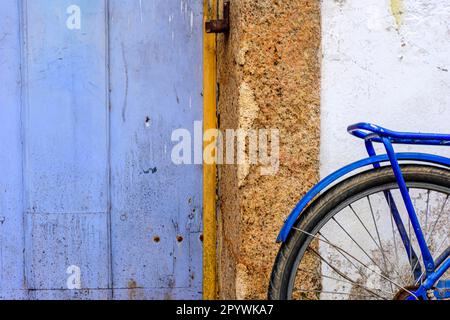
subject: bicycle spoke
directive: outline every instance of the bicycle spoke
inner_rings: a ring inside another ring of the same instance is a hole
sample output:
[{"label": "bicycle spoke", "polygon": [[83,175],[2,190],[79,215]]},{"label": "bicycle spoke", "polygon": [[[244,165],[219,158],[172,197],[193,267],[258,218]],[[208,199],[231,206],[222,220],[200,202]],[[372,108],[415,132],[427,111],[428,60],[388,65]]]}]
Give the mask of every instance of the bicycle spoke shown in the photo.
[{"label": "bicycle spoke", "polygon": [[[432,236],[436,226],[437,226],[440,219],[444,211],[446,205],[450,196],[450,195],[447,195],[445,200],[434,225],[426,240],[427,244],[430,241],[431,237]],[[425,272],[423,272],[420,277],[419,280],[415,280],[413,274],[411,274],[411,280],[416,281],[416,284],[419,283],[425,274]],[[415,269],[422,259],[423,257],[423,253],[421,253],[420,257],[417,262],[413,270]],[[436,251],[437,254],[441,248],[441,247],[445,241],[448,239],[446,238],[445,237],[444,241],[439,247]]]},{"label": "bicycle spoke", "polygon": [[427,190],[427,203],[425,215],[425,219],[424,234],[425,238],[427,238],[428,223],[429,211],[429,206],[430,194],[430,190]]},{"label": "bicycle spoke", "polygon": [[[409,248],[408,255],[409,261],[412,261],[413,251],[412,246],[413,238],[411,236],[412,231],[411,228],[411,224],[412,226],[411,220],[408,214],[408,231],[409,235],[408,236],[410,241],[409,242]],[[412,273],[414,273],[414,268],[411,269]],[[418,263],[420,263],[420,259],[418,259]]]},{"label": "bicycle spoke", "polygon": [[319,274],[318,272],[314,272],[312,271],[299,268],[298,270],[303,273],[312,275],[316,277],[320,277],[328,279],[345,283],[355,285],[359,287],[371,290],[378,290],[386,294],[392,295],[393,293],[394,292],[390,292],[379,289],[370,288],[368,287],[353,281],[346,280],[344,277],[344,279],[340,279],[335,277],[332,277],[327,275]]},{"label": "bicycle spoke", "polygon": [[[341,271],[332,265],[325,259],[315,250],[311,248],[308,249],[311,251],[317,256],[325,263],[337,273],[338,275],[351,282],[355,285],[358,285],[358,283],[354,281],[350,278],[348,277]],[[383,297],[364,286],[362,286],[362,288],[371,294],[382,299],[387,300],[385,299],[387,298]]]},{"label": "bicycle spoke", "polygon": [[316,290],[298,289],[294,289],[294,291],[302,293],[311,293],[328,294],[347,295],[355,296],[361,298],[373,298],[373,296],[353,294],[349,293],[334,291],[328,291]]},{"label": "bicycle spoke", "polygon": [[366,226],[358,215],[354,209],[352,205],[349,205],[349,207],[357,219],[363,227],[374,243],[378,248],[379,249],[381,250],[381,248]]},{"label": "bicycle spoke", "polygon": [[[379,243],[381,252],[383,257],[383,260],[385,268],[385,272],[387,272],[387,260],[384,251],[380,235],[379,230],[377,225],[375,216],[371,201],[369,196],[367,196],[367,199],[369,204],[370,210],[373,220],[375,228]],[[391,285],[391,290],[393,290],[392,283]],[[395,271],[395,268],[394,269]]]},{"label": "bicycle spoke", "polygon": [[[342,257],[348,261],[357,271],[361,277],[365,277],[366,276],[356,264],[350,259],[345,255],[342,252],[338,251]],[[319,232],[318,235],[323,238],[328,242],[330,242],[324,235]]]},{"label": "bicycle spoke", "polygon": [[441,217],[443,214],[445,207],[447,204],[448,200],[450,196],[450,195],[447,195],[443,205],[437,218],[431,230],[427,239],[427,243],[430,240],[431,236],[434,232],[439,222]]},{"label": "bicycle spoke", "polygon": [[344,232],[358,247],[369,259],[375,265],[381,270],[383,270],[378,263],[375,262],[375,261],[362,247],[350,234],[334,217],[332,219]]},{"label": "bicycle spoke", "polygon": [[326,243],[331,246],[333,247],[340,252],[347,255],[353,259],[360,264],[369,271],[380,277],[385,280],[392,283],[393,285],[399,289],[403,290],[408,293],[415,297],[417,300],[417,298],[411,291],[392,280],[387,277],[381,273],[378,272],[369,267],[364,263],[350,253],[344,249],[334,244],[303,230],[302,230],[298,228],[294,228],[294,231],[295,230],[320,241]]},{"label": "bicycle spoke", "polygon": [[[287,245],[292,245],[291,240],[295,240],[293,248],[284,247],[280,253],[278,265],[282,268],[289,268],[290,276],[281,291],[292,299],[335,299],[354,300],[367,299],[384,300],[413,298],[420,299],[413,293],[428,276],[423,265],[423,254],[412,223],[415,218],[408,213],[400,196],[393,174],[389,168],[383,167],[376,171],[365,174],[371,179],[356,179],[343,183],[323,196],[304,216],[292,230],[296,233]],[[445,175],[450,177],[450,173],[442,169],[431,169],[413,165],[407,165],[404,172],[407,190],[411,198],[424,239],[434,258],[444,250],[435,265],[441,265],[446,253],[445,249],[450,241],[449,232],[445,233],[450,202],[450,186],[440,182]],[[273,277],[274,298],[279,294],[280,287],[276,287],[278,279]],[[297,260],[290,254],[297,254]],[[442,279],[448,277],[446,272]]]},{"label": "bicycle spoke", "polygon": [[[438,252],[442,249],[442,248],[449,238],[449,236],[447,236],[441,243],[438,247],[439,248],[435,251]],[[419,285],[417,284],[423,282],[423,277],[425,276],[426,272],[427,271],[424,271],[419,278],[420,279],[416,281],[415,285]]]},{"label": "bicycle spoke", "polygon": [[[397,262],[399,262],[398,246],[397,243],[396,239],[394,223],[394,219],[392,215],[393,214],[389,214],[391,223],[391,227],[393,240],[395,253],[395,257]],[[401,277],[403,281],[404,281],[403,277]]]},{"label": "bicycle spoke", "polygon": [[[353,213],[357,219],[363,227],[371,239],[378,248],[382,253],[384,258],[385,263],[386,261],[386,259],[383,248],[381,247],[375,239],[370,232],[367,227],[356,212],[352,206],[353,205],[349,205],[350,208]],[[390,261],[391,268],[392,266],[394,270],[396,270],[394,265]],[[385,266],[386,268],[387,270],[387,266]],[[380,242],[381,244],[381,239]],[[398,275],[400,276],[399,273]]]}]

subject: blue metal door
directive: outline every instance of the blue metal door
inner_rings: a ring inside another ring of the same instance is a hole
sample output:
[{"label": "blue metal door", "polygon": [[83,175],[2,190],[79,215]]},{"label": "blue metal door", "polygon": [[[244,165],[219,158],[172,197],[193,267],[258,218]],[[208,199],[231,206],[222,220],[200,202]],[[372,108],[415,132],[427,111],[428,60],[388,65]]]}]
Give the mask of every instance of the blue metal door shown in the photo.
[{"label": "blue metal door", "polygon": [[201,218],[202,190],[202,166],[177,166],[171,160],[171,133],[178,128],[193,130],[194,121],[202,120],[202,0],[196,0],[0,0],[0,139],[0,298],[33,299],[114,299],[201,298],[202,268]]}]

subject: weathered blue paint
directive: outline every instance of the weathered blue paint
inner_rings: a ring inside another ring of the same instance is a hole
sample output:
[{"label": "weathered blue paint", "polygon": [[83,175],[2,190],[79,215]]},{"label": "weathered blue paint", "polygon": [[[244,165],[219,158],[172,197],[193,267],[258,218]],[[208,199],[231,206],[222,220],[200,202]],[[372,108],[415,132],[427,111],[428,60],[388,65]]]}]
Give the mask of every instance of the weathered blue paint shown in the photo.
[{"label": "weathered blue paint", "polygon": [[38,290],[63,290],[67,288],[67,268],[72,265],[80,266],[82,274],[82,286],[91,289],[108,288],[109,261],[107,216],[108,212],[108,174],[107,123],[106,68],[105,5],[103,1],[77,1],[83,12],[83,26],[81,30],[71,31],[66,26],[66,10],[72,1],[23,1],[22,14],[24,27],[23,73],[23,110],[22,119],[24,146],[23,150],[24,176],[25,247],[26,283],[27,289]]},{"label": "weathered blue paint", "polygon": [[20,43],[20,22],[19,8],[16,0],[3,0],[0,12],[0,116],[2,120],[0,127],[0,137],[2,141],[0,145],[0,280],[0,298],[10,297],[20,299],[27,295],[22,291],[25,281],[24,274],[23,235],[24,237],[22,207],[22,157],[21,134],[21,93],[20,86],[21,82],[20,63],[21,56]]},{"label": "weathered blue paint", "polygon": [[[3,0],[0,15],[0,109],[2,148],[0,156],[0,298],[59,299],[69,298],[106,299],[201,298],[202,167],[198,166],[174,166],[170,159],[172,144],[170,140],[172,131],[180,127],[193,129],[194,121],[202,119],[202,1],[128,0],[27,1]],[[81,268],[81,290],[67,290],[67,268],[73,265]],[[66,25],[68,7],[75,4],[81,8],[81,29],[69,29]]]}]

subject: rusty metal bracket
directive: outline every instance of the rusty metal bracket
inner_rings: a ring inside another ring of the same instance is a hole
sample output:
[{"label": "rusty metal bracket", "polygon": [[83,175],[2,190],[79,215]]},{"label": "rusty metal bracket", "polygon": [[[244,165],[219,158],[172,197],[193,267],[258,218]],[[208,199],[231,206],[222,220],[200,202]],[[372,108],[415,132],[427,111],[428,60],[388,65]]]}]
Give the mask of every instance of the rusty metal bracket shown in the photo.
[{"label": "rusty metal bracket", "polygon": [[223,17],[222,19],[214,20],[207,21],[205,26],[206,28],[206,32],[209,33],[225,33],[229,32],[230,28],[230,3],[231,2],[227,1],[223,3]]}]

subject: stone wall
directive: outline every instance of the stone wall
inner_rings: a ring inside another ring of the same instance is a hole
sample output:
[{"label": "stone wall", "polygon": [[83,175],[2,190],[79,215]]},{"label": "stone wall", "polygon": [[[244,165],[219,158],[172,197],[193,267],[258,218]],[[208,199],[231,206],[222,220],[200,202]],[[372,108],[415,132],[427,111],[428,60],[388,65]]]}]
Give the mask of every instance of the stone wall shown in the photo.
[{"label": "stone wall", "polygon": [[231,32],[218,37],[219,124],[221,129],[280,129],[280,171],[274,176],[262,176],[258,165],[246,166],[229,165],[219,166],[218,242],[219,294],[222,299],[265,299],[271,270],[278,248],[275,239],[286,217],[304,193],[317,182],[319,176],[321,49],[321,17],[319,0],[231,0]]}]

